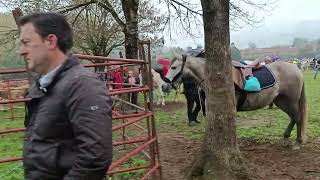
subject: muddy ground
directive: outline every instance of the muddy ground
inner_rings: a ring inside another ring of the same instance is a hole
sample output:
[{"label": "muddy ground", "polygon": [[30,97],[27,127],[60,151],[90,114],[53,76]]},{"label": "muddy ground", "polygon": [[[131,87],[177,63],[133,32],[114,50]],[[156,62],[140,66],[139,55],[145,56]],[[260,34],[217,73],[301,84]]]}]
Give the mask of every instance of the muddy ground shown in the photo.
[{"label": "muddy ground", "polygon": [[[243,155],[251,165],[249,166],[252,172],[256,172],[252,179],[284,180],[307,179],[313,180],[316,179],[320,179],[320,140],[316,140],[310,141],[299,150],[293,150],[290,148],[284,147],[279,143],[269,144],[271,143],[263,144],[259,143],[247,139],[245,140],[238,140],[240,148]],[[183,180],[186,168],[188,167],[199,150],[201,141],[191,140],[177,133],[158,132],[159,140],[161,162],[163,175],[165,180]],[[161,110],[167,111],[174,110],[176,105],[170,104]]]}]

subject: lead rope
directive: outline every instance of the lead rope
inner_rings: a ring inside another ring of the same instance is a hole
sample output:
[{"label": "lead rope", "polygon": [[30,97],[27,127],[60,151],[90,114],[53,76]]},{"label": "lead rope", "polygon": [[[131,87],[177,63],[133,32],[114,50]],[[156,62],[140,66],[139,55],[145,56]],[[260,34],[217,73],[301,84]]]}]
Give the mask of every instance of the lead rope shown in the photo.
[{"label": "lead rope", "polygon": [[202,105],[203,101],[202,103],[201,93],[201,89],[200,85],[205,81],[203,79],[198,85],[198,97],[200,102],[200,106],[203,113],[203,107]]}]

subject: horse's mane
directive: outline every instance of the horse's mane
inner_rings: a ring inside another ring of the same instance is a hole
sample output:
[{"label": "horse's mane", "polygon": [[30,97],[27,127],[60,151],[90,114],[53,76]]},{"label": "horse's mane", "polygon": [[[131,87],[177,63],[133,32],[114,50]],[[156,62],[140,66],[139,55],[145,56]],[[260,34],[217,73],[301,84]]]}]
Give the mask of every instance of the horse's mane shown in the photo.
[{"label": "horse's mane", "polygon": [[[182,55],[179,55],[175,54],[171,60],[170,67],[175,61],[179,60],[182,60]],[[193,56],[187,55],[187,57],[195,58],[196,59],[200,59],[206,61],[206,59],[202,57],[199,57],[195,56],[197,57]]]},{"label": "horse's mane", "polygon": [[175,55],[171,60],[170,67],[175,61],[180,60],[181,60],[181,56]]}]

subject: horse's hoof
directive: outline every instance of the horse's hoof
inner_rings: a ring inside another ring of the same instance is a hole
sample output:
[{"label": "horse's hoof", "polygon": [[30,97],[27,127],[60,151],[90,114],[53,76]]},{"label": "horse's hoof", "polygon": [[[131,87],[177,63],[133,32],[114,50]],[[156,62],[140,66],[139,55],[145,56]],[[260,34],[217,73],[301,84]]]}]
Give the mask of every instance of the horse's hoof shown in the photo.
[{"label": "horse's hoof", "polygon": [[199,121],[195,120],[196,123],[201,123]]},{"label": "horse's hoof", "polygon": [[285,138],[281,140],[280,143],[283,147],[289,147],[291,143],[291,140],[287,138]]}]

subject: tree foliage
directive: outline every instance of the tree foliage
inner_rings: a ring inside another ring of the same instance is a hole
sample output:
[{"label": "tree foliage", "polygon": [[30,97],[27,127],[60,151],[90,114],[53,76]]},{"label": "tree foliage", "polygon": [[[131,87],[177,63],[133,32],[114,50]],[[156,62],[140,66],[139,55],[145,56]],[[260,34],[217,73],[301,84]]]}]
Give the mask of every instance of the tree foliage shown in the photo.
[{"label": "tree foliage", "polygon": [[295,47],[300,48],[306,46],[308,44],[308,40],[305,38],[294,38],[292,46]]},{"label": "tree foliage", "polygon": [[[20,7],[23,11],[26,14],[39,11],[55,11],[65,13],[74,27],[77,36],[75,39],[76,50],[85,53],[100,55],[108,55],[112,49],[133,38],[135,42],[140,37],[151,37],[155,34],[162,31],[164,26],[162,25],[165,19],[161,14],[159,9],[155,7],[147,0],[132,0],[128,1],[124,0],[106,0],[102,1],[94,0],[42,0],[38,1],[30,0],[2,0],[0,4],[8,8]],[[136,17],[130,17],[133,9],[137,9],[137,13]],[[137,24],[133,23],[131,22],[137,22]],[[134,36],[130,36],[131,33]]]},{"label": "tree foliage", "polygon": [[256,49],[257,47],[255,43],[253,42],[249,42],[248,44],[248,48],[251,49]]}]

